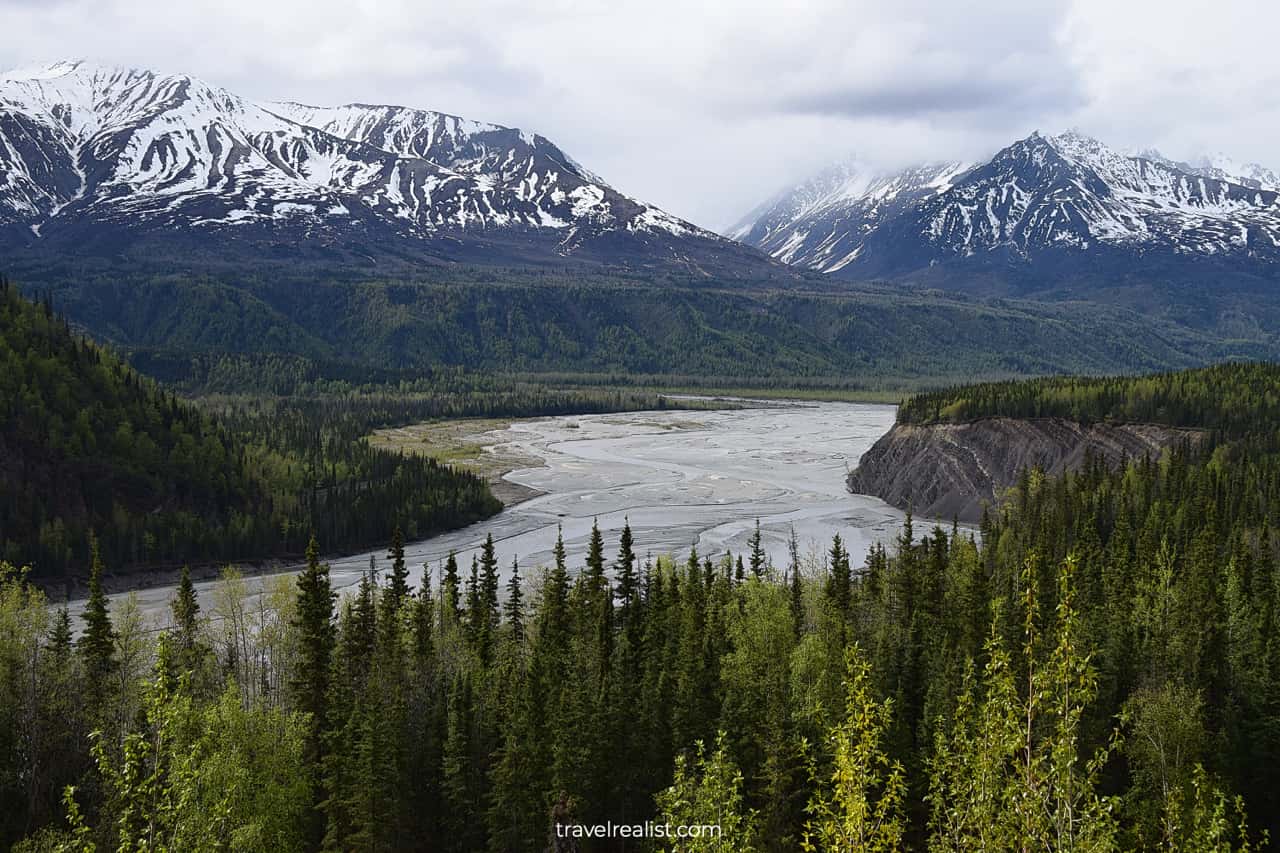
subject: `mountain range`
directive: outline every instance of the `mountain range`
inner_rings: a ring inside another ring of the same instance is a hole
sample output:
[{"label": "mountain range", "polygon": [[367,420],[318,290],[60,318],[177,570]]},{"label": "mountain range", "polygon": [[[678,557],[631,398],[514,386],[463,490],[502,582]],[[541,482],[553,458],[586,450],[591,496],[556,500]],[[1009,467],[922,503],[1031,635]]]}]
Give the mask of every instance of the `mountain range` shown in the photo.
[{"label": "mountain range", "polygon": [[993,376],[1185,367],[1220,359],[1280,358],[1280,178],[1272,171],[1219,158],[1180,162],[1151,151],[1124,154],[1077,132],[1020,139],[983,162],[932,162],[890,173],[845,162],[769,200],[724,237],[623,194],[540,134],[421,109],[363,104],[328,107],[249,99],[188,76],[70,62],[0,74],[0,264],[25,287],[44,290],[73,321],[151,365],[230,354],[275,355],[412,370],[452,365],[468,369],[738,376]]},{"label": "mountain range", "polygon": [[489,263],[596,262],[635,267],[714,268],[719,272],[769,263],[756,252],[622,194],[539,134],[426,110],[363,104],[328,107],[251,100],[188,76],[98,66],[76,60],[0,74],[0,250],[111,253],[158,247],[252,256],[302,253],[348,259],[402,257],[415,262],[481,260]]},{"label": "mountain range", "polygon": [[621,193],[540,134],[421,109],[363,104],[327,107],[250,100],[192,77],[66,61],[0,75],[0,251],[43,255],[181,252],[184,256],[310,258],[342,261],[583,265],[686,272],[711,278],[784,274],[768,259],[849,280],[922,280],[943,288],[1023,295],[1078,294],[1082,281],[1165,280],[1246,279],[1246,290],[1274,280],[1280,263],[1280,175],[1261,166],[1214,158],[1181,163],[1152,150],[1125,154],[1078,132],[1019,139],[984,162],[938,161],[887,173],[856,163],[840,163],[758,207],[724,238]]},{"label": "mountain range", "polygon": [[1128,155],[1075,131],[1053,136],[1033,134],[1006,147],[982,163],[931,163],[895,172],[881,172],[856,163],[837,165],[762,205],[729,232],[729,236],[760,248],[783,262],[847,278],[923,278],[937,285],[962,288],[979,281],[986,290],[1006,286],[1019,293],[1050,291],[1100,277],[1114,282],[1148,274],[1154,279],[1205,279],[1244,275],[1273,281],[1280,272],[1280,175],[1259,165],[1238,165],[1222,158],[1180,163],[1152,151]]}]

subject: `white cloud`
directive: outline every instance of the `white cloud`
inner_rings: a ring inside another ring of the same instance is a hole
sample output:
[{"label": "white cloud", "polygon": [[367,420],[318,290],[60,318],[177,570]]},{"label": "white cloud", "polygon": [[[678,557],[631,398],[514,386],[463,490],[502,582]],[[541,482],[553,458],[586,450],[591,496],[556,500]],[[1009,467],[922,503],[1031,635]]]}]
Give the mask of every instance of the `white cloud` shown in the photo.
[{"label": "white cloud", "polygon": [[888,164],[923,158],[978,157],[1038,128],[1053,131],[1073,124],[1119,145],[1157,145],[1174,157],[1216,149],[1280,166],[1274,143],[1280,122],[1280,73],[1269,40],[1280,24],[1280,12],[1248,0],[1219,0],[1208,13],[1201,4],[1102,0],[994,0],[966,3],[921,0],[748,2],[744,0],[576,0],[448,2],[289,0],[268,3],[239,0],[0,0],[0,67],[74,56],[192,74],[252,97],[331,103],[352,101],[402,103],[538,130],[625,191],[711,227],[726,225],[782,184],[848,152]]}]

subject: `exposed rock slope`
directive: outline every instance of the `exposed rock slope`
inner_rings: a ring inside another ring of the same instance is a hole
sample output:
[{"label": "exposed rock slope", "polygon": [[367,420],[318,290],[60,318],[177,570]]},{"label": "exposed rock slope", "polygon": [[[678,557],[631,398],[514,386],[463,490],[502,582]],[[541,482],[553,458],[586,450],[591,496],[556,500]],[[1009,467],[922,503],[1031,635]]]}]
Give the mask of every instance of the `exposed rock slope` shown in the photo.
[{"label": "exposed rock slope", "polygon": [[1125,458],[1158,453],[1181,442],[1199,442],[1204,432],[1147,424],[1082,424],[1059,418],[1029,420],[995,417],[969,423],[924,425],[897,424],[864,454],[857,468],[848,475],[847,486],[852,493],[875,495],[900,508],[912,507],[919,516],[975,522],[981,518],[983,503],[994,504],[999,493],[1016,483],[1023,469],[1038,467],[1051,476],[1079,468],[1088,453],[1104,457],[1113,464]]}]

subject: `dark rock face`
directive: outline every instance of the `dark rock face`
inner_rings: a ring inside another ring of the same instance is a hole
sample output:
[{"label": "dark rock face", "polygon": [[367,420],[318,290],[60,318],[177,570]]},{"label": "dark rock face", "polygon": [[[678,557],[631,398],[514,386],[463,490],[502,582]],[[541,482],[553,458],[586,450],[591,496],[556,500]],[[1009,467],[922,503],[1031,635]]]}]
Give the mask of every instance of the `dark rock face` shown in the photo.
[{"label": "dark rock face", "polygon": [[1038,467],[1051,476],[1078,469],[1089,454],[1107,459],[1110,464],[1147,454],[1155,455],[1182,442],[1199,442],[1204,432],[1147,424],[1101,424],[1085,425],[1062,419],[1019,420],[1010,418],[991,418],[964,424],[896,425],[870,448],[847,478],[850,492],[877,496],[900,509],[910,506],[918,516],[976,522],[981,518],[983,504],[996,504],[999,494],[1016,483],[1023,469]]}]

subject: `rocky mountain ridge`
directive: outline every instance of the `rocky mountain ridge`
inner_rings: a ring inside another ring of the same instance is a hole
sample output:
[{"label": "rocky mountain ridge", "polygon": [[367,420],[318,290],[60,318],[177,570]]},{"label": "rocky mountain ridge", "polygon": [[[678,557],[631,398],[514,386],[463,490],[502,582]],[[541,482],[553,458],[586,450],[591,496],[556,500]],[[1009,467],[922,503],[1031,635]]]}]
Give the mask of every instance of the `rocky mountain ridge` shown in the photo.
[{"label": "rocky mountain ridge", "polygon": [[982,275],[1026,272],[1043,281],[1070,281],[1086,276],[1148,275],[1168,278],[1174,266],[1204,261],[1273,278],[1280,274],[1280,175],[1257,164],[1238,164],[1220,156],[1183,164],[1152,151],[1129,155],[1075,130],[1054,136],[1035,133],[1008,146],[984,162],[932,164],[884,174],[858,166],[837,167],[769,201],[730,233],[788,263],[836,275],[858,278],[924,275],[945,286],[948,271],[982,267]]},{"label": "rocky mountain ridge", "polygon": [[0,247],[9,251],[116,252],[139,243],[252,254],[260,250],[329,252],[349,257],[573,264],[578,261],[697,270],[704,267],[770,270],[774,266],[760,254],[621,193],[538,134],[422,109],[357,104],[328,108],[285,102],[257,102],[188,76],[61,61],[50,66],[0,73]]}]

